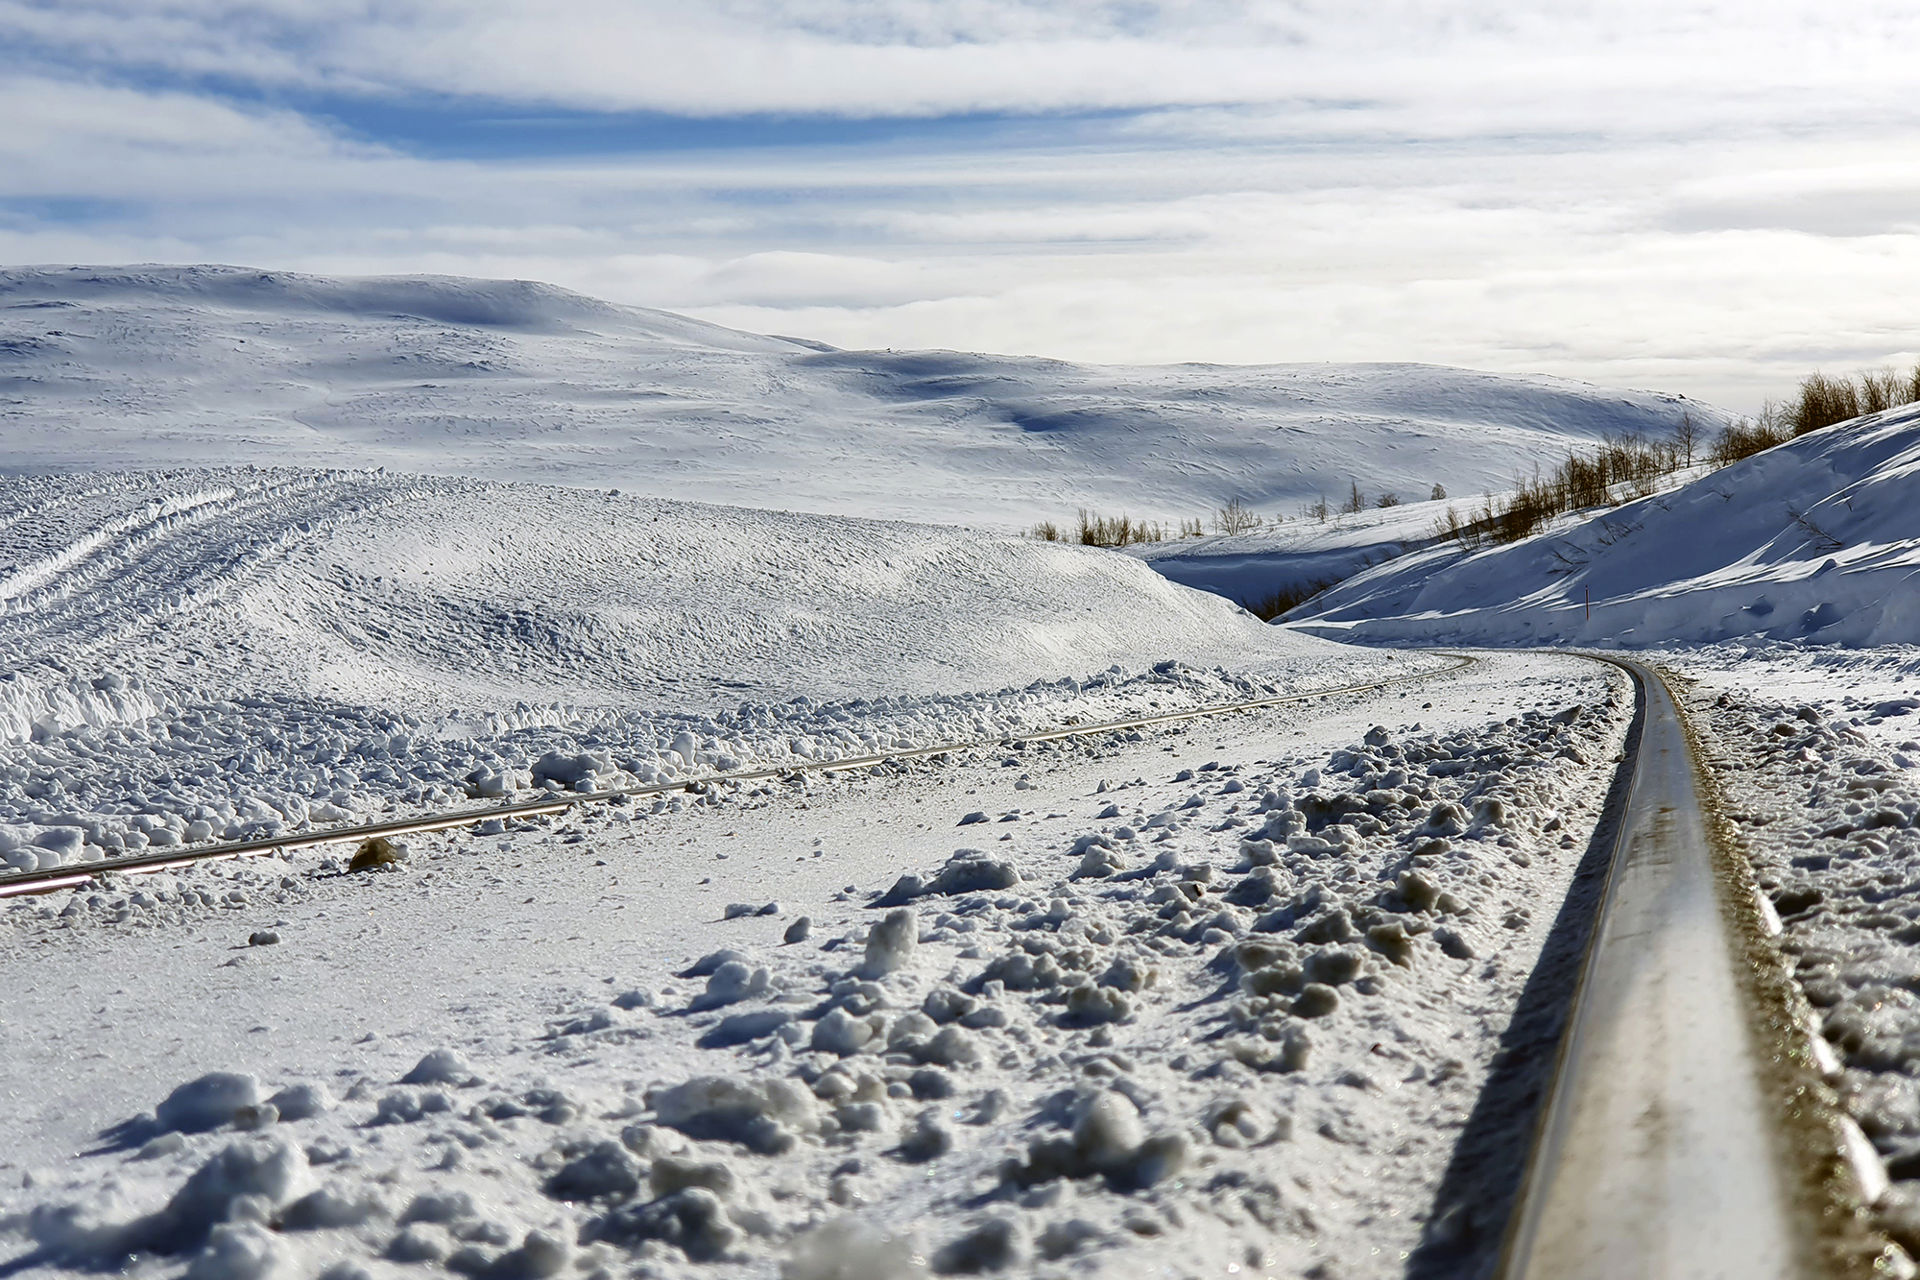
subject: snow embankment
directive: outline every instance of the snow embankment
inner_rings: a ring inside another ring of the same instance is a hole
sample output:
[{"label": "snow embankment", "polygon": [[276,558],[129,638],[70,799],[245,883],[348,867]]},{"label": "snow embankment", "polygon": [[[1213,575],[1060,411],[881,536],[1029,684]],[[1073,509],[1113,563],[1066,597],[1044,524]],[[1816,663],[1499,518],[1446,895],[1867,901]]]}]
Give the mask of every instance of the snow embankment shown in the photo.
[{"label": "snow embankment", "polygon": [[17,472],[241,463],[363,467],[616,487],[651,496],[1020,528],[1086,507],[1172,521],[1206,516],[1235,496],[1266,511],[1293,511],[1321,496],[1337,504],[1356,480],[1369,496],[1424,497],[1437,482],[1460,494],[1496,487],[1606,433],[1667,435],[1684,412],[1715,426],[1724,415],[1676,397],[1414,365],[1119,368],[960,353],[839,352],[601,302],[540,284],[424,277],[349,280],[214,267],[43,268],[0,271],[0,463]]},{"label": "snow embankment", "polygon": [[1692,719],[1707,734],[1731,817],[1752,860],[1755,877],[1781,924],[1780,946],[1807,1006],[1823,1070],[1843,1106],[1879,1154],[1888,1185],[1868,1205],[1873,1222],[1909,1254],[1920,1254],[1920,1000],[1914,978],[1920,968],[1920,784],[1914,677],[1920,658],[1912,649],[1860,653],[1730,645],[1675,655],[1681,673],[1701,683],[1693,696]]},{"label": "snow embankment", "polygon": [[728,509],[599,492],[364,473],[225,470],[0,480],[0,856],[23,868],[211,838],[260,835],[408,806],[442,807],[540,785],[588,790],[729,768],[904,748],[1345,681],[1415,664],[1276,632],[1219,599],[1171,584],[1125,556],[951,529]]},{"label": "snow embankment", "polygon": [[1321,632],[1375,640],[1492,643],[1586,643],[1631,646],[1710,642],[1743,637],[1861,646],[1920,641],[1920,408],[1908,407],[1815,432],[1684,485],[1510,545],[1469,552],[1452,545],[1417,553],[1342,583],[1289,619]]}]

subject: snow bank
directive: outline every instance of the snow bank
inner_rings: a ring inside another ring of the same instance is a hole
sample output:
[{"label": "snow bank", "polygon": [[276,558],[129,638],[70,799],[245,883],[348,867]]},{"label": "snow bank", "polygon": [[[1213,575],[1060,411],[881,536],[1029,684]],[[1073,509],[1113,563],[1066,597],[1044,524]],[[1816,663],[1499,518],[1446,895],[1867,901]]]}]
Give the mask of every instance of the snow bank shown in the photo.
[{"label": "snow bank", "polygon": [[1169,519],[1205,516],[1230,498],[1293,511],[1322,494],[1338,502],[1350,484],[1422,498],[1436,481],[1463,495],[1509,484],[1512,476],[1606,432],[1667,434],[1683,412],[1717,423],[1717,412],[1671,397],[1412,365],[1122,368],[956,353],[837,352],[590,299],[542,284],[433,277],[337,279],[224,267],[47,268],[0,271],[0,462],[7,470],[93,470],[198,464],[362,466],[620,488],[653,496],[1022,528],[1042,519],[1070,519],[1078,505]]},{"label": "snow bank", "polygon": [[730,509],[588,491],[385,474],[230,470],[0,479],[0,567],[0,665],[0,860],[21,871],[212,839],[270,835],[408,806],[446,808],[530,790],[591,791],[761,765],[868,754],[1333,683],[1425,662],[1348,650],[1267,627],[1217,598],[1175,586],[1126,556],[952,529]]},{"label": "snow bank", "polygon": [[[1744,693],[1702,691],[1691,710],[1719,759],[1730,812],[1781,933],[1779,943],[1800,991],[1818,1062],[1842,1105],[1877,1151],[1890,1186],[1870,1204],[1875,1224],[1910,1254],[1920,1255],[1920,1002],[1913,986],[1920,967],[1920,882],[1913,871],[1920,856],[1920,727],[1912,718],[1920,698],[1835,696],[1854,682],[1828,678],[1823,696],[1784,702]],[[1770,684],[1774,672],[1793,684],[1795,662],[1740,661],[1730,652],[1688,660],[1685,670],[1713,684]],[[1910,650],[1904,656],[1909,673],[1916,664]],[[1911,674],[1893,683],[1910,690]]]},{"label": "snow bank", "polygon": [[1290,618],[1324,634],[1443,643],[1585,643],[1635,646],[1748,637],[1857,646],[1920,642],[1920,418],[1920,408],[1907,407],[1818,431],[1659,495],[1642,499],[1514,544],[1468,553],[1450,547],[1417,553],[1341,584]]}]

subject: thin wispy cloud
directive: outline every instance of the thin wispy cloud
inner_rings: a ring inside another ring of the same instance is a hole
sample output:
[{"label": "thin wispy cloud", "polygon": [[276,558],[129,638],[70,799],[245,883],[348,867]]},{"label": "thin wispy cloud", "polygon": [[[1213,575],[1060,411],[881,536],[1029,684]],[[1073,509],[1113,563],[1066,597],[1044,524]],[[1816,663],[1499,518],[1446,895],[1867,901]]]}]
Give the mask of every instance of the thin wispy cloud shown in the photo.
[{"label": "thin wispy cloud", "polygon": [[0,257],[8,261],[186,259],[336,271],[435,271],[539,277],[626,301],[851,345],[964,347],[1104,360],[1429,360],[1672,387],[1751,407],[1813,363],[1850,365],[1915,355],[1902,300],[1920,279],[1911,153],[1920,125],[1904,55],[1920,36],[1920,14],[1904,4],[1700,3],[1170,3],[865,0],[531,3],[514,0],[65,0],[0,2]]}]

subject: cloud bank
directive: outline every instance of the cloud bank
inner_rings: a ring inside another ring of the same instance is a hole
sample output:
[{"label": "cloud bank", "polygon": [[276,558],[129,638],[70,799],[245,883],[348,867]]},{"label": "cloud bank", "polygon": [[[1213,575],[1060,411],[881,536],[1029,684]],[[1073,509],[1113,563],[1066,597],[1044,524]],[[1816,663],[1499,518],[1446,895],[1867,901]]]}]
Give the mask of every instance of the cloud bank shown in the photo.
[{"label": "cloud bank", "polygon": [[560,7],[514,0],[0,0],[0,260],[216,260],[323,271],[438,271],[545,278],[605,296],[848,345],[962,347],[1114,361],[1418,359],[1676,388],[1749,409],[1813,365],[1845,366],[1918,356],[1905,301],[1920,282],[1912,151],[1920,123],[1902,53],[1920,37],[1920,14],[1904,4],[1553,2],[1533,4],[1051,0],[710,0],[700,5],[589,0]]}]

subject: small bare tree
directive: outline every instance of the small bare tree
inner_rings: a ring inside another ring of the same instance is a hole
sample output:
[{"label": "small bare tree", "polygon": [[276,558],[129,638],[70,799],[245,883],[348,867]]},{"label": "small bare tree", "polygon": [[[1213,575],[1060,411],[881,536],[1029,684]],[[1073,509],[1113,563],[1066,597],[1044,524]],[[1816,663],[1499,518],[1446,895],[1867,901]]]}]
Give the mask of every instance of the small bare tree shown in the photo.
[{"label": "small bare tree", "polygon": [[1684,412],[1674,431],[1674,444],[1684,457],[1684,465],[1691,466],[1695,445],[1700,441],[1702,433],[1698,423],[1689,412]]},{"label": "small bare tree", "polygon": [[1381,494],[1375,501],[1376,508],[1385,509],[1401,505],[1401,498],[1395,493],[1387,492]]},{"label": "small bare tree", "polygon": [[1318,522],[1324,524],[1328,521],[1331,509],[1327,500],[1324,495],[1319,495],[1313,503],[1308,505],[1305,511],[1306,516],[1314,519]]},{"label": "small bare tree", "polygon": [[1217,512],[1214,518],[1214,526],[1219,533],[1232,536],[1249,532],[1259,528],[1261,518],[1236,496]]},{"label": "small bare tree", "polygon": [[1365,501],[1364,496],[1359,489],[1356,482],[1350,482],[1350,494],[1341,508],[1341,514],[1357,514],[1365,510]]}]

